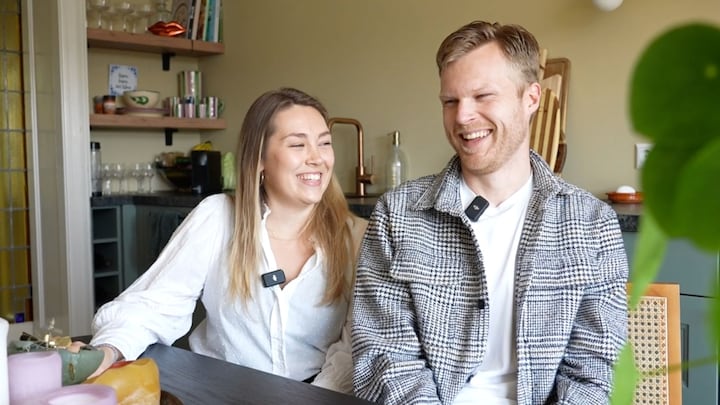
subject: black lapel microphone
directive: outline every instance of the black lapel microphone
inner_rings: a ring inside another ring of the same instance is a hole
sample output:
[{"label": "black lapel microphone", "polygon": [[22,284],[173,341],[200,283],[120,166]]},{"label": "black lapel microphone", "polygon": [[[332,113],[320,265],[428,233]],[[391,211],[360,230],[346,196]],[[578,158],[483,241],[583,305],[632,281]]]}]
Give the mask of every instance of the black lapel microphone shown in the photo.
[{"label": "black lapel microphone", "polygon": [[487,208],[489,204],[487,200],[480,196],[476,196],[469,206],[466,208],[465,213],[468,217],[468,218],[474,222],[476,222]]},{"label": "black lapel microphone", "polygon": [[284,273],[282,269],[278,269],[271,272],[265,273],[261,275],[263,286],[267,288],[276,285],[284,283],[286,279]]}]

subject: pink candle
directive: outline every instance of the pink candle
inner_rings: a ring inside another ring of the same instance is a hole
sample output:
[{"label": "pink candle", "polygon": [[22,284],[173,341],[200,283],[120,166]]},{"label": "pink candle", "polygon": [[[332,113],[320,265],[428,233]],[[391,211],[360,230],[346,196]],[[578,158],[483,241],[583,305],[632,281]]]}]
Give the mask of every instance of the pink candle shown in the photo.
[{"label": "pink candle", "polygon": [[9,402],[8,389],[7,359],[7,350],[5,349],[7,346],[7,337],[9,325],[5,319],[0,317],[0,404],[6,404]]},{"label": "pink candle", "polygon": [[7,362],[8,366],[8,383],[10,404],[19,403],[58,389],[62,386],[62,362],[59,353],[52,351],[44,351],[19,353],[8,356]]},{"label": "pink candle", "polygon": [[114,389],[108,386],[97,384],[77,384],[63,387],[58,390],[48,393],[28,403],[34,405],[117,405],[117,397]]}]

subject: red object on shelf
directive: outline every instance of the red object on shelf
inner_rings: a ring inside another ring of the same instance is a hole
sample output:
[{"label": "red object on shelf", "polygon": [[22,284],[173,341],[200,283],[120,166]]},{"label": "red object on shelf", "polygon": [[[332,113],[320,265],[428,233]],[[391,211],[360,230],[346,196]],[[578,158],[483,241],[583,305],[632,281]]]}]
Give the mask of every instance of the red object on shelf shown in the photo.
[{"label": "red object on shelf", "polygon": [[173,37],[181,35],[185,33],[186,29],[179,23],[174,21],[168,22],[159,21],[148,27],[148,31],[156,35],[163,36]]}]

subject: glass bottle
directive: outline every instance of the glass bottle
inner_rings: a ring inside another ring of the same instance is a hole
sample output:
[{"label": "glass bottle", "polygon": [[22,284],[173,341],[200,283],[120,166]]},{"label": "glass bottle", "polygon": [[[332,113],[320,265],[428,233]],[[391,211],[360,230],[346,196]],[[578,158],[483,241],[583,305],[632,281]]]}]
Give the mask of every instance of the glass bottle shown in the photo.
[{"label": "glass bottle", "polygon": [[91,160],[91,189],[93,197],[97,197],[102,195],[102,162],[101,157],[100,142],[90,142]]},{"label": "glass bottle", "polygon": [[392,145],[387,163],[386,172],[386,183],[388,190],[395,188],[407,179],[407,160],[400,146],[400,135],[399,131],[395,131],[389,135],[392,135]]}]

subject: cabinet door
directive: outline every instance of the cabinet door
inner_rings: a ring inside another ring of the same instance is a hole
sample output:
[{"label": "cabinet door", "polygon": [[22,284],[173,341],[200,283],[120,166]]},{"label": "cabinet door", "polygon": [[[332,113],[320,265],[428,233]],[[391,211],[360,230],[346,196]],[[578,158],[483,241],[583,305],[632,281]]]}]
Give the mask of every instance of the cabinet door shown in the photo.
[{"label": "cabinet door", "polygon": [[[680,283],[681,294],[704,296],[710,296],[714,291],[714,283],[718,283],[718,253],[712,254],[699,250],[686,240],[671,240],[668,245],[663,262],[656,278],[656,282],[665,282]],[[629,262],[632,267],[633,259],[637,236],[637,232],[623,232],[623,238]]]},{"label": "cabinet door", "polygon": [[[711,358],[717,354],[717,348],[712,347],[708,325],[709,310],[712,298],[707,298],[681,295],[681,344],[683,361],[696,361]],[[718,392],[718,364],[716,359],[710,363],[691,367],[683,371],[682,379],[683,393],[683,404],[702,405],[718,405]]]},{"label": "cabinet door", "polygon": [[126,263],[123,279],[125,289],[151,266],[167,243],[175,230],[193,208],[185,207],[151,206],[135,205],[126,209],[125,214],[126,219],[123,223],[123,232],[125,236],[126,247],[125,251]]}]

